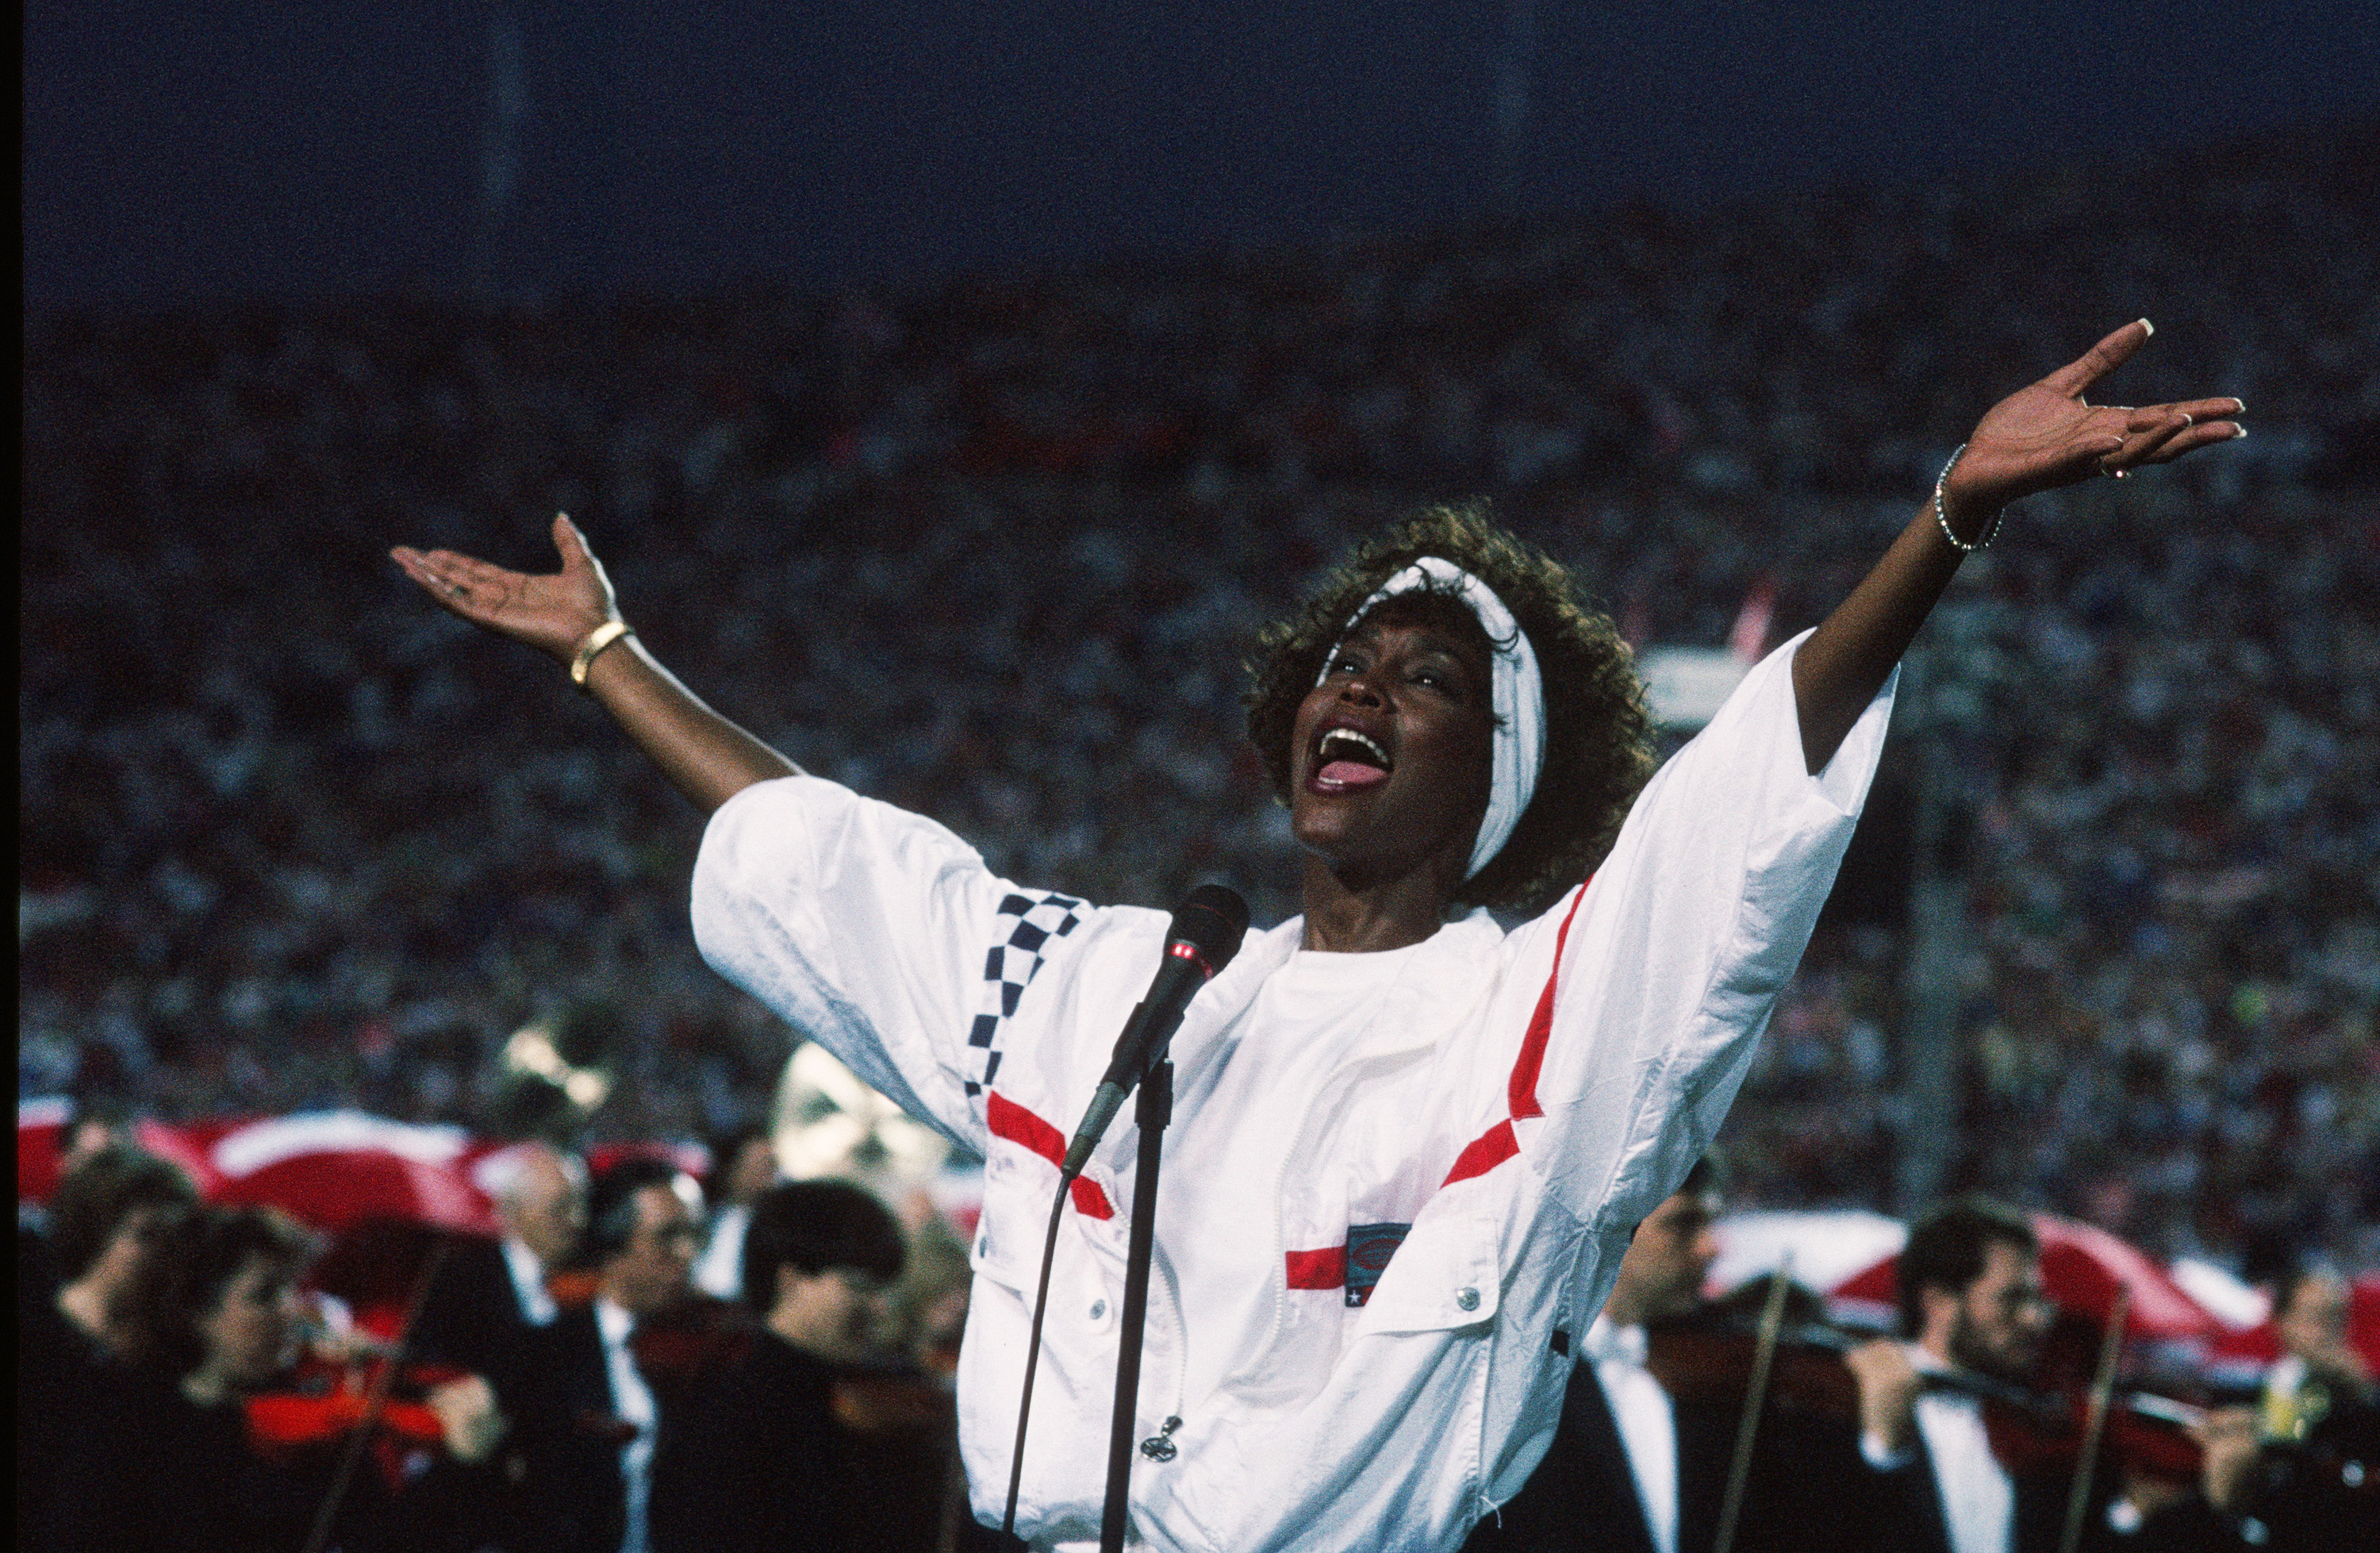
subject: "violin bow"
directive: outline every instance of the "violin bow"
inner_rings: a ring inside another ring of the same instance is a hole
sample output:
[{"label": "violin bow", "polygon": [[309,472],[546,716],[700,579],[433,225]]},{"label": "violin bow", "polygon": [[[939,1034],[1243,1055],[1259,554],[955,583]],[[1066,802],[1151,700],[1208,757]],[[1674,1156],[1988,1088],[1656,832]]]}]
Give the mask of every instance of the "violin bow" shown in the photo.
[{"label": "violin bow", "polygon": [[2070,1493],[2059,1553],[2077,1553],[2093,1483],[2098,1449],[2103,1436],[2131,1302],[2131,1289],[2119,1284],[2089,1399],[2079,1460]]},{"label": "violin bow", "polygon": [[1791,1253],[1788,1249],[1773,1275],[1763,1310],[1746,1396],[1740,1420],[1720,1512],[1712,1546],[1714,1553],[1730,1553],[1749,1473],[1754,1445],[1773,1358],[1779,1338],[1786,1298],[1791,1283]]},{"label": "violin bow", "polygon": [[451,1232],[439,1233],[413,1287],[392,1351],[374,1377],[359,1424],[345,1449],[340,1465],[316,1517],[303,1553],[322,1553],[340,1506],[373,1434],[382,1417],[395,1379],[431,1285],[453,1242]]}]

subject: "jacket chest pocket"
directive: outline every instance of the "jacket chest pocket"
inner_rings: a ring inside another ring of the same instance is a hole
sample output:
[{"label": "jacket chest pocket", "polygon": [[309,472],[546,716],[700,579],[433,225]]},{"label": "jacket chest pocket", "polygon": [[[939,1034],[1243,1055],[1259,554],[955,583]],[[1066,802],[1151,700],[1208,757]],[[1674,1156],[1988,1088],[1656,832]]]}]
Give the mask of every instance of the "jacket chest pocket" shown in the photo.
[{"label": "jacket chest pocket", "polygon": [[1449,1211],[1444,1204],[1435,1213],[1425,1213],[1399,1241],[1356,1320],[1355,1334],[1448,1331],[1492,1322],[1499,1310],[1501,1278],[1494,1225],[1481,1215]]}]

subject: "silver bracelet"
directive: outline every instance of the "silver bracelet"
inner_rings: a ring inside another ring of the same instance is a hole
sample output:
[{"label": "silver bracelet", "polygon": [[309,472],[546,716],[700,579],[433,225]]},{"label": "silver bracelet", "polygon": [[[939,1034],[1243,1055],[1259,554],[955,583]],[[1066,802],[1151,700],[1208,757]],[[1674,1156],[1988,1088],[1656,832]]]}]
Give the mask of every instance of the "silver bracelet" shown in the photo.
[{"label": "silver bracelet", "polygon": [[1938,477],[1933,492],[1933,509],[1942,534],[1960,552],[1969,554],[1987,548],[1996,537],[2005,514],[2005,507],[1995,512],[1979,540],[1971,544],[1961,540],[1949,524],[1944,508],[1944,483],[1968,446],[1963,442],[1953,453]]}]

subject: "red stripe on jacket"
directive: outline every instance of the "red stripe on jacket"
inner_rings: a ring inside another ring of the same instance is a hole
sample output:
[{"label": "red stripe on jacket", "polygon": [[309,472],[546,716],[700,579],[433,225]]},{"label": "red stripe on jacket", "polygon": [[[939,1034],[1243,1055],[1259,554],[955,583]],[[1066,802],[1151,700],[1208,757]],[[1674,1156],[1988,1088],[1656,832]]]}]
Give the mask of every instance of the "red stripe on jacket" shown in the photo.
[{"label": "red stripe on jacket", "polygon": [[[1441,1186],[1484,1174],[1519,1153],[1513,1120],[1543,1115],[1536,1092],[1549,1036],[1560,960],[1569,930],[1585,898],[1584,884],[1558,932],[1554,966],[1542,990],[1508,1082],[1509,1116],[1463,1148]],[[1343,1243],[1335,1247],[1286,1253],[1286,1286],[1293,1289],[1336,1289],[1343,1286],[1346,1249]]]},{"label": "red stripe on jacket", "polygon": [[[1029,1110],[994,1091],[988,1094],[988,1124],[993,1136],[1017,1143],[1048,1160],[1054,1167],[1062,1166],[1066,1150],[1064,1137],[1055,1127]],[[1092,1180],[1078,1176],[1071,1184],[1070,1192],[1077,1211],[1090,1218],[1103,1220],[1113,1217],[1114,1211],[1101,1189]]]},{"label": "red stripe on jacket", "polygon": [[1568,934],[1592,879],[1582,885],[1559,930],[1553,963],[1526,1031],[1508,1082],[1509,1115],[1462,1150],[1441,1187],[1481,1175],[1519,1153],[1513,1121],[1544,1114],[1536,1092],[1550,1033],[1560,964]]},{"label": "red stripe on jacket", "polygon": [[1318,1250],[1287,1252],[1285,1255],[1287,1288],[1307,1290],[1332,1290],[1344,1286],[1346,1248],[1343,1244]]}]

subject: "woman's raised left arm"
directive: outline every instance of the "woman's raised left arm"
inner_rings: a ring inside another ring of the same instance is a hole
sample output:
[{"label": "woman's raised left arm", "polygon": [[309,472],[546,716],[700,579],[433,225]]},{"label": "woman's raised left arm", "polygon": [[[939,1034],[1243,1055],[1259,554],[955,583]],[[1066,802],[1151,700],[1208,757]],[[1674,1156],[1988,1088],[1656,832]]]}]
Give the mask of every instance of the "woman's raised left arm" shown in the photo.
[{"label": "woman's raised left arm", "polygon": [[1800,648],[1791,670],[1806,768],[1821,771],[1898,662],[1968,552],[1988,540],[2003,507],[2022,497],[2099,475],[2122,478],[2143,464],[2168,462],[2195,449],[2244,435],[2241,400],[2222,397],[2138,408],[2089,405],[2084,397],[2098,380],[2137,352],[2154,332],[2144,318],[2111,333],[2078,360],[2000,401],[1983,418],[1937,488],[1871,571]]}]

